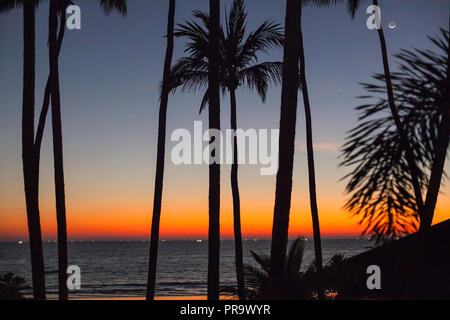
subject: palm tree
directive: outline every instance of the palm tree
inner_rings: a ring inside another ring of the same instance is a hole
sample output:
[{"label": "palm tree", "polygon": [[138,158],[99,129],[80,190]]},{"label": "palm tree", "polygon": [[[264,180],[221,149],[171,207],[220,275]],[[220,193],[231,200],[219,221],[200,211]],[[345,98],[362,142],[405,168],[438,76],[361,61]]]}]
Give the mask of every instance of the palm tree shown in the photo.
[{"label": "palm tree", "polygon": [[149,265],[147,289],[147,300],[153,300],[155,293],[156,270],[159,238],[159,231],[163,185],[164,163],[165,155],[166,123],[168,102],[168,98],[170,91],[170,71],[172,60],[174,44],[174,30],[175,8],[175,0],[170,0],[167,29],[167,44],[163,75],[159,115],[158,130],[157,160],[156,167],[155,187],[151,233],[151,239],[149,259]]},{"label": "palm tree", "polygon": [[[314,266],[310,266],[305,272],[300,271],[303,261],[305,242],[304,237],[298,237],[292,243],[287,254],[286,262],[283,271],[283,286],[285,289],[283,293],[283,299],[311,299],[314,293],[311,278],[315,271]],[[250,249],[250,252],[257,265],[245,264],[244,268],[246,275],[246,294],[249,300],[267,300],[271,294],[269,290],[270,256],[259,255]],[[236,295],[237,291],[235,287],[222,287],[222,293],[227,294]]]},{"label": "palm tree", "polygon": [[[228,90],[230,97],[231,115],[230,124],[234,133],[237,128],[237,111],[236,91],[239,86],[245,85],[251,90],[256,89],[263,102],[265,102],[268,87],[271,81],[277,83],[281,81],[282,67],[281,62],[270,62],[258,63],[257,54],[262,51],[266,52],[269,48],[281,46],[283,38],[279,25],[267,20],[244,40],[247,15],[243,0],[235,0],[227,17],[226,30],[220,29],[220,64],[219,71],[220,85],[223,91]],[[174,84],[174,89],[178,86],[182,86],[183,90],[194,90],[203,89],[206,85],[208,74],[205,60],[207,60],[207,46],[204,42],[209,16],[201,12],[195,12],[194,16],[202,20],[203,27],[195,22],[179,26],[176,35],[188,37],[193,41],[187,45],[191,49],[189,57],[180,59],[178,63],[172,68],[172,80]],[[233,204],[235,251],[236,276],[238,284],[238,295],[240,299],[245,300],[245,280],[244,276],[240,210],[240,201],[238,181],[238,158],[237,137],[234,135],[233,146],[233,162],[231,172],[231,181]],[[208,90],[206,90],[200,113],[208,100]],[[197,62],[201,59],[202,63]]]},{"label": "palm tree", "polygon": [[283,269],[285,265],[291,199],[292,187],[292,180],[294,153],[298,90],[299,58],[300,47],[299,43],[300,35],[301,2],[297,0],[287,0],[286,9],[285,34],[282,85],[280,125],[279,148],[279,166],[276,179],[275,203],[272,235],[269,290],[271,293],[271,298],[278,299],[282,297],[283,285],[282,287]]},{"label": "palm tree", "polygon": [[[410,174],[414,192],[417,211],[421,221],[420,226],[421,229],[427,229],[429,226],[423,210],[424,209],[424,205],[418,176],[419,172],[406,130],[405,129],[405,125],[401,123],[399,114],[395,103],[392,85],[392,81],[388,58],[385,38],[383,29],[380,24],[377,29],[378,33],[382,57],[385,81],[387,89],[387,93],[389,104],[389,108],[400,136],[405,147],[404,151]],[[353,19],[354,18],[356,11],[364,0],[306,0],[310,3],[320,6],[334,4],[345,1]],[[378,6],[378,0],[373,0],[373,5]]]},{"label": "palm tree", "polygon": [[11,272],[8,272],[3,275],[0,275],[0,300],[22,300],[24,299],[22,291],[27,288],[25,278],[17,275]]},{"label": "palm tree", "polygon": [[[405,129],[405,125],[401,123],[394,101],[394,97],[387,53],[385,37],[381,25],[378,30],[378,34],[382,53],[385,79],[386,83],[390,109],[394,119],[395,124],[405,147],[405,154],[408,164],[414,191],[415,195],[415,199],[420,219],[420,230],[426,230],[431,226],[440,186],[441,179],[447,151],[445,146],[448,145],[449,118],[448,111],[444,112],[439,127],[439,132],[441,132],[439,144],[442,147],[436,156],[433,166],[427,193],[424,204],[418,175],[421,173],[417,166],[408,136]],[[362,0],[347,0],[349,8],[353,17]],[[378,0],[373,0],[373,5],[378,6]]]},{"label": "palm tree", "polygon": [[38,179],[36,173],[37,164],[35,160],[34,143],[34,126],[35,72],[35,8],[38,1],[8,0],[4,0],[0,2],[0,12],[7,12],[18,7],[23,6],[23,31],[24,35],[23,39],[24,43],[23,68],[23,92],[22,115],[22,157],[27,216],[31,257],[33,292],[34,299],[44,300],[46,296],[45,293],[45,282],[44,263],[42,247],[42,241],[40,221],[38,191]]},{"label": "palm tree", "polygon": [[[208,273],[207,294],[208,300],[219,300],[219,290],[220,282],[219,275],[220,253],[220,163],[212,162],[209,166],[209,221],[208,244]],[[208,54],[208,78],[209,100],[209,129],[220,130],[220,98],[219,63],[220,57],[219,53],[220,19],[220,0],[209,0],[210,15],[209,28],[209,37],[208,41],[209,45]],[[211,144],[213,138],[211,135]],[[217,150],[213,152],[221,152]]]},{"label": "palm tree", "polygon": [[[321,238],[319,220],[317,204],[315,176],[314,155],[313,147],[311,111],[306,78],[304,47],[301,25],[300,26],[300,51],[299,55],[300,61],[300,85],[302,92],[304,106],[305,110],[306,128],[307,150],[309,181],[310,204],[313,226],[313,232],[315,252],[315,256],[316,270],[321,273],[323,262],[321,244]],[[323,296],[320,293],[319,296]]]},{"label": "palm tree", "polygon": [[447,152],[449,146],[450,128],[450,107],[448,103],[450,99],[450,46],[449,42],[450,22],[449,18],[449,28],[446,33],[443,29],[442,32],[444,40],[439,41],[435,39],[433,42],[442,49],[444,49],[446,43],[447,53],[447,84],[443,87],[447,89],[445,97],[441,105],[442,111],[442,117],[438,129],[438,141],[437,146],[438,146],[431,170],[430,180],[428,186],[424,209],[424,214],[426,221],[426,225],[431,226],[433,218],[441,184]]},{"label": "palm tree", "polygon": [[[378,74],[374,76],[376,83],[363,83],[366,91],[371,94],[364,97],[378,102],[365,104],[356,109],[361,112],[358,125],[350,131],[342,150],[343,160],[341,165],[350,166],[354,169],[345,178],[350,177],[345,191],[352,195],[345,206],[352,214],[360,216],[360,222],[364,227],[363,233],[369,233],[379,241],[404,235],[418,229],[415,199],[410,189],[410,177],[403,144],[392,117],[388,114],[389,104],[386,94],[385,78],[384,74]],[[449,32],[442,29],[440,37],[429,37],[436,49],[422,50],[403,50],[396,56],[400,62],[399,71],[392,74],[394,98],[398,103],[400,118],[406,129],[412,149],[417,156],[419,183],[424,190],[428,188],[426,206],[432,204],[431,219],[437,199],[443,173],[443,164],[449,147],[448,120],[448,54]],[[434,192],[435,196],[432,203],[429,199]]]},{"label": "palm tree", "polygon": [[[64,1],[50,0],[49,27],[49,62],[50,68],[49,83],[52,111],[53,146],[54,166],[55,191],[58,241],[59,299],[64,300],[68,300],[67,277],[67,238],[66,215],[65,192],[63,161],[63,143],[62,139],[61,106],[59,84],[59,71],[58,60],[62,39],[63,33],[57,34],[59,16],[60,29],[65,27],[65,8],[72,2],[69,0]],[[108,14],[115,9],[125,15],[126,13],[126,0],[101,0],[100,4],[104,11]]]},{"label": "palm tree", "polygon": [[[57,223],[58,245],[58,269],[59,291],[59,300],[68,300],[67,277],[67,239],[66,216],[64,181],[63,158],[63,150],[61,120],[61,110],[59,82],[57,32],[58,22],[58,13],[61,17],[66,14],[58,9],[58,4],[56,0],[50,0],[49,19],[49,45],[50,85],[50,92],[52,111],[53,150],[54,162],[54,169],[56,209]],[[64,23],[66,19],[60,19],[60,24]]]},{"label": "palm tree", "polygon": [[[58,227],[59,281],[60,291],[60,297],[65,298],[67,294],[66,280],[67,252],[65,216],[64,181],[62,166],[62,140],[60,110],[58,66],[57,62],[64,34],[65,22],[65,7],[73,1],[58,1],[50,5],[49,25],[50,65],[51,71],[47,81],[44,96],[44,100],[35,137],[34,132],[35,49],[35,7],[39,4],[38,0],[31,1],[17,0],[1,0],[0,5],[0,13],[6,12],[23,5],[24,19],[24,60],[22,130],[22,154],[27,215],[30,243],[33,285],[33,292],[35,299],[45,299],[45,278],[39,208],[39,173],[40,151],[50,99],[50,91],[55,90],[55,97],[52,97],[52,114],[55,164],[55,177]],[[114,9],[126,15],[126,0],[100,0],[100,4],[107,15]],[[60,19],[59,33],[56,37],[57,15]],[[56,71],[56,75],[52,76],[52,70]]]}]

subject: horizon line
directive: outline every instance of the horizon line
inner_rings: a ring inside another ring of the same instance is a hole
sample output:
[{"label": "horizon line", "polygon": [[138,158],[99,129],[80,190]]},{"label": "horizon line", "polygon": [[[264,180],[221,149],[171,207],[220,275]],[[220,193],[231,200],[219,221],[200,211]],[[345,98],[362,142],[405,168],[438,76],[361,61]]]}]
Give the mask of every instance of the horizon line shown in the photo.
[{"label": "horizon line", "polygon": [[[92,243],[97,242],[150,242],[150,239],[112,239],[105,238],[101,239],[68,239],[67,243],[84,242]],[[369,240],[371,236],[358,236],[345,235],[341,236],[328,236],[322,237],[322,240],[350,240]],[[202,238],[169,238],[165,239],[160,239],[159,242],[177,241],[204,242],[208,242],[208,239]],[[9,240],[5,239],[0,239],[0,243],[18,243],[25,244],[29,243],[29,240],[13,239]],[[271,238],[263,237],[265,238],[245,238],[241,241],[271,241]],[[57,243],[56,239],[48,239],[41,241],[44,243]],[[234,238],[224,238],[219,241],[234,241]],[[314,237],[304,237],[306,241],[312,241]],[[298,237],[289,237],[288,240],[294,240]]]}]

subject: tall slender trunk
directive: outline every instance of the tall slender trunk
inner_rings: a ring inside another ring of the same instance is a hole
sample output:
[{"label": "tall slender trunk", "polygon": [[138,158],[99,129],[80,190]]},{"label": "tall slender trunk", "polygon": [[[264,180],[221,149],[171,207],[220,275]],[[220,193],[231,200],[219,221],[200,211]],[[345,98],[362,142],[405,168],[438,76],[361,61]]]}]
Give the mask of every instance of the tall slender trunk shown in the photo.
[{"label": "tall slender trunk", "polygon": [[23,5],[24,54],[23,59],[24,63],[23,80],[22,130],[22,154],[24,181],[29,238],[31,257],[33,295],[35,299],[42,300],[46,299],[45,286],[45,278],[43,252],[39,210],[38,191],[38,186],[34,148],[34,119],[35,65],[35,4],[31,1],[25,1]]},{"label": "tall slender trunk", "polygon": [[428,187],[426,196],[426,200],[424,208],[424,227],[427,228],[431,226],[438,197],[447,153],[449,145],[449,140],[450,126],[449,119],[450,115],[448,109],[442,116],[441,122],[438,130],[439,134],[438,139],[438,145],[433,163]]},{"label": "tall slender trunk", "polygon": [[[39,180],[40,162],[40,154],[42,142],[45,126],[47,116],[50,103],[50,82],[51,80],[50,73],[47,79],[44,95],[43,102],[39,119],[38,126],[36,132],[35,143],[34,141],[36,159],[37,163],[37,170],[38,172],[37,177]],[[58,52],[58,58],[60,52],[65,31],[65,16],[60,14],[60,23],[57,42]]]},{"label": "tall slender trunk", "polygon": [[[238,294],[240,300],[246,300],[244,269],[243,268],[243,251],[241,227],[240,210],[240,199],[238,181],[238,158],[237,137],[234,133],[233,142],[233,162],[231,170],[231,183],[233,202],[234,235],[235,241],[235,259]],[[235,90],[233,87],[230,91],[231,119],[231,130],[235,133],[237,129],[237,111]]]},{"label": "tall slender trunk", "polygon": [[153,300],[155,295],[155,287],[159,237],[159,232],[161,209],[163,186],[163,182],[165,155],[166,125],[167,110],[169,93],[169,79],[173,53],[174,43],[174,28],[175,6],[175,0],[170,0],[169,7],[167,30],[167,44],[164,67],[162,88],[160,104],[158,130],[157,158],[156,167],[155,185],[151,234],[151,238],[149,258],[149,265],[146,300]]},{"label": "tall slender trunk", "polygon": [[281,100],[280,131],[279,142],[279,166],[277,174],[276,185],[274,215],[272,235],[271,252],[270,275],[269,284],[270,298],[275,299],[281,299],[283,296],[283,289],[285,282],[284,275],[290,210],[291,200],[295,136],[297,108],[298,80],[298,73],[300,25],[300,8],[301,2],[297,0],[287,0],[286,11],[284,52],[283,63],[283,78]]},{"label": "tall slender trunk", "polygon": [[[213,163],[209,165],[209,222],[208,245],[208,273],[207,294],[208,300],[219,300],[219,288],[220,284],[219,275],[220,253],[220,163]],[[208,74],[209,102],[209,129],[215,129],[220,130],[220,103],[219,80],[219,57],[218,46],[220,15],[220,0],[209,0],[210,10],[210,22]],[[220,152],[218,149],[214,152]]]},{"label": "tall slender trunk", "polygon": [[448,47],[447,76],[447,97],[446,102],[443,103],[442,118],[438,130],[438,140],[436,153],[433,162],[425,203],[424,209],[425,223],[426,227],[430,227],[432,223],[435,209],[439,193],[447,152],[449,146],[450,126],[450,106],[448,102],[450,99],[450,44]]},{"label": "tall slender trunk", "polygon": [[[313,227],[315,255],[315,263],[317,272],[321,272],[323,263],[322,259],[321,238],[317,202],[316,191],[315,170],[312,131],[312,126],[311,111],[306,78],[304,46],[302,32],[300,28],[300,51],[299,55],[300,60],[301,86],[304,106],[305,110],[306,128],[307,152],[308,163],[309,183],[310,203]],[[300,19],[300,24],[302,23]]]},{"label": "tall slender trunk", "polygon": [[56,208],[58,243],[58,266],[59,300],[68,300],[67,277],[67,268],[68,264],[67,249],[66,207],[65,200],[65,191],[63,161],[63,149],[61,117],[61,109],[59,85],[58,49],[57,40],[58,16],[56,0],[50,0],[49,28],[49,49],[50,79],[52,114],[53,148]]},{"label": "tall slender trunk", "polygon": [[[405,154],[409,169],[417,206],[418,210],[418,214],[421,220],[420,225],[421,229],[425,227],[425,219],[423,216],[423,206],[424,208],[420,184],[418,178],[418,173],[413,151],[409,142],[406,129],[401,122],[395,103],[392,84],[385,39],[383,30],[380,24],[378,31],[378,34],[381,48],[385,79],[388,98],[389,106],[398,132],[405,149]],[[374,5],[378,6],[378,0],[373,0]]]}]

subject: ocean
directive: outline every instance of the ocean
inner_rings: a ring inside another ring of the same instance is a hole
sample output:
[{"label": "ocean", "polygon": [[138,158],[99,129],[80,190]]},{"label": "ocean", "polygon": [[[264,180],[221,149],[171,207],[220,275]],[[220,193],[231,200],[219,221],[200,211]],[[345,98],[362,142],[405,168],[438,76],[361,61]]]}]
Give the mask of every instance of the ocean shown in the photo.
[{"label": "ocean", "polygon": [[[81,270],[81,289],[69,292],[71,298],[96,297],[145,297],[148,266],[149,241],[126,241],[108,242],[77,241],[68,243],[69,265],[78,265]],[[159,247],[159,256],[158,260],[156,296],[206,296],[207,260],[207,241],[161,241]],[[6,242],[0,242],[0,274],[12,272],[25,278],[28,285],[31,285],[31,271],[29,249],[28,243]],[[350,257],[368,249],[370,243],[364,239],[324,239],[322,242],[324,263],[328,262],[331,257],[336,254],[342,254],[346,257]],[[234,240],[221,240],[220,285],[235,285],[234,246]],[[57,296],[57,244],[53,242],[44,242],[44,249],[47,293],[49,297]],[[270,251],[270,241],[253,239],[243,241],[244,251],[244,263],[255,264],[249,252],[250,249],[261,255],[268,255]],[[313,242],[310,238],[306,243],[302,269],[306,269],[314,260]],[[25,294],[31,294],[31,290],[25,290]]]}]

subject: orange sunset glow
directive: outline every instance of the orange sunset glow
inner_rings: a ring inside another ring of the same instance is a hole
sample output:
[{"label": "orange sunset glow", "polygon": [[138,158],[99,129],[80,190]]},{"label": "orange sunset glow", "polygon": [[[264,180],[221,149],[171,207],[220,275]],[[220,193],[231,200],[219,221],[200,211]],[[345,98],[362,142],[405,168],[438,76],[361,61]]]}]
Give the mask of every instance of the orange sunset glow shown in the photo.
[{"label": "orange sunset glow", "polygon": [[[122,204],[106,205],[95,204],[91,207],[72,205],[68,207],[68,238],[74,240],[148,240],[150,235],[151,209],[151,203],[142,201],[141,205],[133,207],[126,203]],[[166,203],[163,208],[161,223],[161,239],[207,239],[208,225],[207,198],[199,195],[192,200],[182,199],[186,202]],[[269,239],[271,234],[273,214],[273,195],[268,194],[260,201],[256,202],[257,195],[252,201],[242,203],[242,226],[244,238],[260,238]],[[333,198],[329,197],[319,206],[321,222],[321,231],[324,237],[359,237],[361,230],[356,219],[351,217],[344,209],[336,208],[335,202],[342,201],[339,197]],[[300,198],[302,203],[293,196],[290,224],[290,237],[301,235],[312,236],[312,224],[310,216],[308,199],[304,196]],[[28,238],[24,207],[9,211],[9,215],[4,215],[0,227],[0,233],[5,240],[19,240]],[[221,235],[223,239],[231,239],[233,235],[232,201],[227,194],[222,198]],[[50,206],[43,206],[41,219],[44,239],[49,240],[56,240],[56,223],[55,212]],[[438,223],[447,219],[450,214],[450,198],[444,194],[441,199],[437,208],[434,223]],[[248,199],[244,194],[243,199]]]}]

